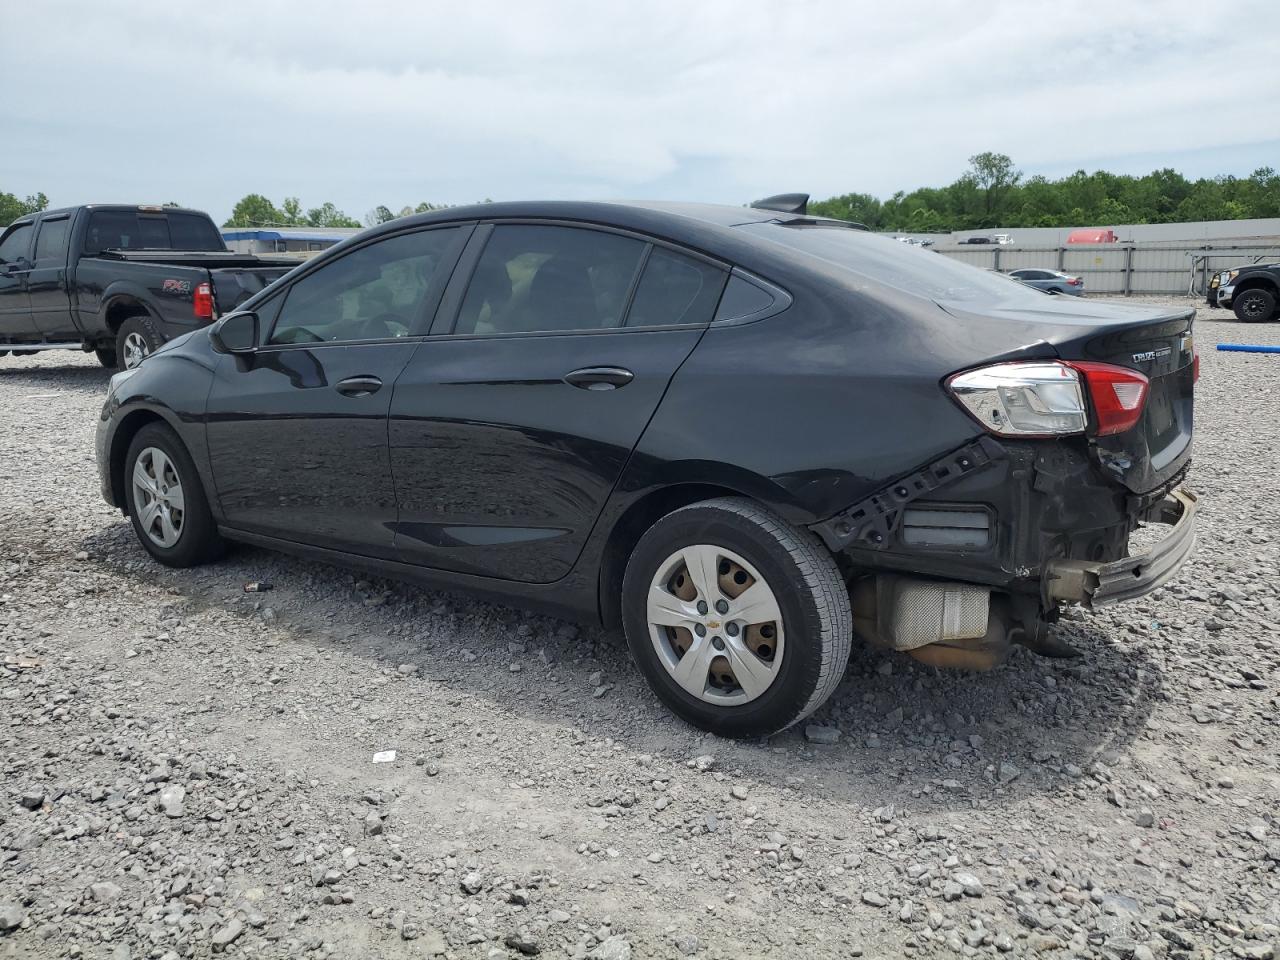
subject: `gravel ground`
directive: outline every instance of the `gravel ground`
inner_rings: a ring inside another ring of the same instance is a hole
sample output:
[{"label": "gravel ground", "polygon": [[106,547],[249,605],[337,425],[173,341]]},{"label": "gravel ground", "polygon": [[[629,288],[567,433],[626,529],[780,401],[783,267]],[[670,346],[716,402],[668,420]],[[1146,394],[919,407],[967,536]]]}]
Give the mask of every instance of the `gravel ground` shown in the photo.
[{"label": "gravel ground", "polygon": [[[89,358],[66,353],[0,361],[0,770],[0,957],[177,958],[220,954],[265,957],[717,957],[977,956],[1271,958],[1280,947],[1280,604],[1276,577],[1280,483],[1280,356],[1216,353],[1216,341],[1280,342],[1280,325],[1244,327],[1202,305],[1197,335],[1203,358],[1193,485],[1203,498],[1200,550],[1175,584],[1113,612],[1074,616],[1061,627],[1084,659],[1052,662],[1019,652],[991,675],[942,674],[899,656],[855,650],[845,681],[811,727],[760,743],[720,742],[673,720],[645,689],[616,635],[246,548],[204,570],[173,572],[146,560],[125,522],[99,500],[91,438],[108,376]],[[247,580],[273,580],[272,593],[244,595]]]}]

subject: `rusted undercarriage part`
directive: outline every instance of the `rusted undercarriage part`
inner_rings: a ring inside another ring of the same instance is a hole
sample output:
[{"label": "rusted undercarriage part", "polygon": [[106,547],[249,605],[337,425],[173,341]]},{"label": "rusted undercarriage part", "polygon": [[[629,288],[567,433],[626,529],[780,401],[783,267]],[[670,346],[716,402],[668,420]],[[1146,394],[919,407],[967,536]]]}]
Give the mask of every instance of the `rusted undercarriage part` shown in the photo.
[{"label": "rusted undercarriage part", "polygon": [[1073,648],[1049,634],[1048,627],[1036,604],[1018,601],[978,585],[933,581],[889,574],[867,576],[855,582],[851,591],[855,632],[870,644],[907,653],[934,667],[987,671],[1003,663],[1014,644],[1020,644],[1039,654],[1051,657],[1070,657],[1080,655]]}]

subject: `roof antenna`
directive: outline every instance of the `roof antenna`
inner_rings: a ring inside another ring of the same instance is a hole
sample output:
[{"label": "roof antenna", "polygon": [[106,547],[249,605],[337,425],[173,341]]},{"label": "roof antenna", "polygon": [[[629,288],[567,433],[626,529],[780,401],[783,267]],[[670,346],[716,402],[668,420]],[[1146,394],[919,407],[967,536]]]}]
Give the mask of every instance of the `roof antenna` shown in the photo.
[{"label": "roof antenna", "polygon": [[809,198],[809,194],[803,193],[788,193],[771,196],[754,202],[750,204],[751,208],[801,215],[806,215]]}]

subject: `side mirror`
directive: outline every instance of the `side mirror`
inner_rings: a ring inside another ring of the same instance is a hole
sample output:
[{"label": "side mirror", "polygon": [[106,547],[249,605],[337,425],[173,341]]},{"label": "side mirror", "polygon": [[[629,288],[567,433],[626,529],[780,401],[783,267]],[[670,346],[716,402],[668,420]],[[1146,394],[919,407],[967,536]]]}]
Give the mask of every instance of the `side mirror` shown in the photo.
[{"label": "side mirror", "polygon": [[250,312],[231,313],[218,322],[212,330],[210,336],[215,348],[222,352],[240,355],[250,354],[258,350],[259,320],[256,313]]}]

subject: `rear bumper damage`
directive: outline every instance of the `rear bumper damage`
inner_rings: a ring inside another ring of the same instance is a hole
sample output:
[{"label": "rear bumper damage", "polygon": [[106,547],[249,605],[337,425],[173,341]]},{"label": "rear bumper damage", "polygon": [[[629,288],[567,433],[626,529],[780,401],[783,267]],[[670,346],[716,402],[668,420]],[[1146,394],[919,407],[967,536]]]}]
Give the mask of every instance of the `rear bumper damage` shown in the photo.
[{"label": "rear bumper damage", "polygon": [[1176,490],[1147,509],[1141,516],[1142,522],[1171,526],[1170,532],[1162,540],[1123,559],[1108,563],[1060,559],[1047,564],[1043,581],[1048,600],[1082,604],[1091,608],[1136,598],[1154,590],[1174,577],[1195,548],[1197,497],[1186,488]]},{"label": "rear bumper damage", "polygon": [[[984,436],[813,528],[836,556],[850,582],[856,631],[867,642],[905,652],[929,664],[985,670],[1003,661],[1013,643],[1047,656],[1072,656],[1076,653],[1048,630],[1066,604],[1079,604],[1091,608],[1141,597],[1173,578],[1195,548],[1196,495],[1180,487],[1188,466],[1185,457],[1160,487],[1138,496],[1109,478],[1084,442],[1004,443]],[[1131,550],[1129,537],[1145,523],[1168,526],[1166,537],[1151,545]]]}]

